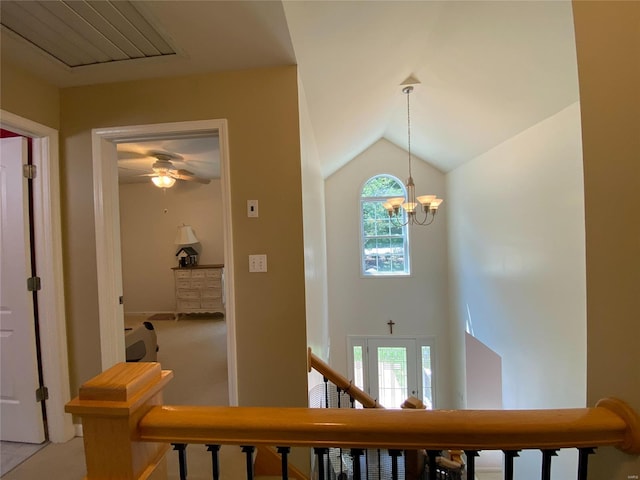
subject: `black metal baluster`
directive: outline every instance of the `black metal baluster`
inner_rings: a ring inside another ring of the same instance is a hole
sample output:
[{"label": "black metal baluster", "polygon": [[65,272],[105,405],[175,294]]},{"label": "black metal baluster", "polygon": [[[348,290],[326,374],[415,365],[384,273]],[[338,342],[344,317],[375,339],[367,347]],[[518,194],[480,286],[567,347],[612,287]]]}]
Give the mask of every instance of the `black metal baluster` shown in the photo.
[{"label": "black metal baluster", "polygon": [[290,451],[290,447],[277,447],[277,452],[281,455],[282,459],[281,464],[282,480],[288,480],[288,455]]},{"label": "black metal baluster", "polygon": [[355,400],[350,394],[350,408],[355,408]]},{"label": "black metal baluster", "polygon": [[180,480],[187,480],[187,471],[186,450],[187,444],[180,443],[172,444],[174,450],[178,451]]},{"label": "black metal baluster", "polygon": [[247,480],[254,480],[254,472],[253,453],[256,447],[252,446],[242,446],[241,448],[243,453],[245,453],[246,457],[246,466]]},{"label": "black metal baluster", "polygon": [[328,471],[325,464],[324,456],[327,455],[328,459],[328,448],[314,448],[314,451],[317,456],[318,460],[318,474],[319,472],[318,479],[321,480],[329,480]]},{"label": "black metal baluster", "polygon": [[219,455],[220,445],[206,444],[207,450],[211,452],[212,460],[212,476],[213,480],[219,480],[220,476],[219,465]]},{"label": "black metal baluster", "polygon": [[364,452],[365,460],[364,462],[365,466],[365,478],[368,480],[369,480],[369,467],[370,463],[369,458],[369,454],[370,450],[368,449],[367,448]]},{"label": "black metal baluster", "polygon": [[325,408],[329,408],[329,398],[328,383],[328,379],[327,377],[323,377],[324,384],[325,402]]},{"label": "black metal baluster", "polygon": [[352,462],[353,468],[353,480],[361,480],[361,471],[360,458],[364,452],[362,449],[351,449]]},{"label": "black metal baluster", "polygon": [[514,458],[519,456],[519,450],[504,450],[505,461],[505,465],[504,480],[513,480],[513,473],[514,475],[513,468]]},{"label": "black metal baluster", "polygon": [[382,480],[382,476],[381,478],[382,472],[382,454],[380,449],[377,450],[377,451],[378,479],[378,480]]},{"label": "black metal baluster", "polygon": [[389,450],[389,454],[391,458],[392,462],[392,473],[391,471],[392,476],[392,480],[398,480],[398,459],[402,454],[401,450],[397,450],[393,449],[395,450]]},{"label": "black metal baluster", "polygon": [[[341,408],[341,401],[342,391],[340,387],[336,385],[337,397],[337,408]],[[343,465],[342,458],[343,452],[342,448],[339,448],[339,455],[340,471],[340,475],[344,474],[343,473]]]},{"label": "black metal baluster", "polygon": [[436,459],[442,452],[438,450],[427,450],[427,458],[429,474],[428,479],[431,480],[437,480],[437,464]]},{"label": "black metal baluster", "polygon": [[542,449],[542,473],[541,480],[551,480],[551,465],[552,457],[557,455],[557,449]]},{"label": "black metal baluster", "polygon": [[475,480],[475,457],[479,456],[478,450],[465,450],[466,460],[467,480]]},{"label": "black metal baluster", "polygon": [[578,469],[578,477],[577,475],[578,480],[587,480],[588,462],[588,456],[595,453],[595,448],[589,447],[584,448],[579,448]]}]

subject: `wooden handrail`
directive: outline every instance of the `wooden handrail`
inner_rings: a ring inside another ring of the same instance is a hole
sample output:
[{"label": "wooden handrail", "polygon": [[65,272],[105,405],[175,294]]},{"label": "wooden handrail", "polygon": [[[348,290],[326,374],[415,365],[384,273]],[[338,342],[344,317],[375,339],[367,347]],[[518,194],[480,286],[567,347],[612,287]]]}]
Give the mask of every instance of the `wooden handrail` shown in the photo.
[{"label": "wooden handrail", "polygon": [[171,443],[368,448],[409,450],[424,449],[500,450],[549,449],[614,446],[627,453],[640,455],[640,416],[628,405],[619,399],[603,399],[593,408],[538,410],[438,410],[330,409],[251,407],[163,406],[162,390],[173,375],[170,371],[163,371],[157,363],[120,363],[81,386],[79,396],[66,405],[65,411],[82,417],[88,480],[111,478],[126,480],[166,479],[164,456]]},{"label": "wooden handrail", "polygon": [[[606,399],[596,408],[533,410],[419,410],[274,408],[270,407],[199,407],[175,406],[153,407],[139,423],[139,434],[142,441],[161,442],[340,447],[345,448],[436,449],[448,448],[470,450],[509,449],[554,449],[580,447],[615,446],[628,453],[640,454],[640,433],[637,415],[622,400]],[[632,412],[635,419],[630,424],[615,411]]]},{"label": "wooden handrail", "polygon": [[364,408],[384,408],[378,401],[355,385],[348,379],[335,370],[312,352],[310,347],[308,350],[308,366],[310,372],[313,368],[351,397],[363,405]]}]

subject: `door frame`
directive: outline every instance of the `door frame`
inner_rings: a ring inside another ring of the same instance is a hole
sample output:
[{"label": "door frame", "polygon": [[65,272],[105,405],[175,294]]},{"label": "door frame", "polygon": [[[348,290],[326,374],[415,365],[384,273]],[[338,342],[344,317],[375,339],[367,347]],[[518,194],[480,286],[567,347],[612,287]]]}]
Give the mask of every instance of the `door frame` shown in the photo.
[{"label": "door frame", "polygon": [[122,293],[122,280],[119,225],[119,194],[116,144],[163,138],[170,138],[217,133],[219,137],[225,272],[225,320],[227,324],[227,356],[230,405],[238,405],[234,287],[230,168],[228,145],[228,128],[226,119],[207,120],[138,125],[92,129],[92,142],[97,271],[101,356],[103,371],[118,362],[125,361],[125,350],[122,330],[124,326],[122,308],[118,300]]},{"label": "door frame", "polygon": [[69,368],[65,316],[60,194],[58,131],[54,129],[0,109],[0,123],[1,127],[31,138],[33,142],[32,158],[37,171],[33,184],[33,219],[35,231],[36,270],[41,280],[42,288],[38,293],[43,379],[49,393],[49,399],[45,402],[49,439],[56,443],[66,442],[74,437],[74,428],[71,415],[65,413],[64,406],[70,399]]}]

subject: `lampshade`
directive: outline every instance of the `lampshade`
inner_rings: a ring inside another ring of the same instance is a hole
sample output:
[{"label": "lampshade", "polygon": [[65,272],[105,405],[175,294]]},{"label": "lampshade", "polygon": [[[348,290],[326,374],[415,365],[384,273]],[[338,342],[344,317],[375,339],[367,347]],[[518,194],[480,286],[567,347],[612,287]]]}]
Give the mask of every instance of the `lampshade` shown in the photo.
[{"label": "lampshade", "polygon": [[175,241],[175,245],[188,245],[198,243],[199,241],[195,235],[194,231],[190,225],[184,225],[177,227],[178,229]]}]

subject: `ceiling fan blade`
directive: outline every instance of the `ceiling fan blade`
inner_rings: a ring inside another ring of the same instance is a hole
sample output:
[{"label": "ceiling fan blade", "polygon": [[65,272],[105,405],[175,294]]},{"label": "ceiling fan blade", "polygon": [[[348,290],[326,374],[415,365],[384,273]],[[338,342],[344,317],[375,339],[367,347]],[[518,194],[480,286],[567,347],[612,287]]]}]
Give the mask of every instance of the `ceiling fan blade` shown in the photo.
[{"label": "ceiling fan blade", "polygon": [[175,170],[170,172],[170,175],[175,178],[180,180],[193,181],[204,184],[210,184],[210,179],[199,177],[195,175],[191,172],[187,170],[183,169]]},{"label": "ceiling fan blade", "polygon": [[152,158],[146,153],[136,152],[138,151],[122,150],[118,149],[117,151],[118,161],[136,160]]}]

